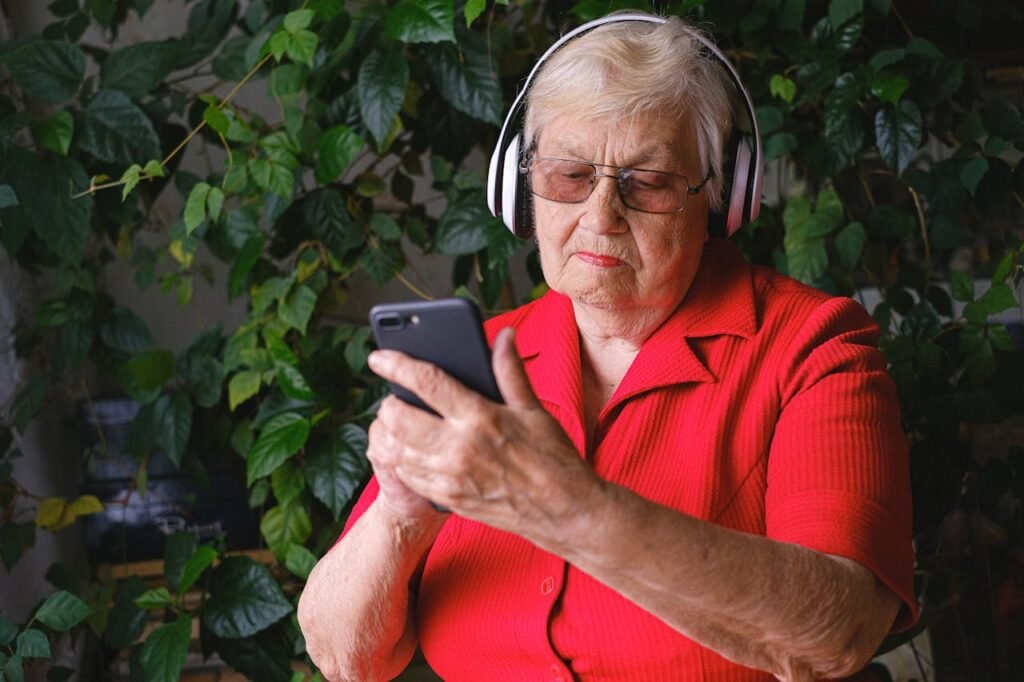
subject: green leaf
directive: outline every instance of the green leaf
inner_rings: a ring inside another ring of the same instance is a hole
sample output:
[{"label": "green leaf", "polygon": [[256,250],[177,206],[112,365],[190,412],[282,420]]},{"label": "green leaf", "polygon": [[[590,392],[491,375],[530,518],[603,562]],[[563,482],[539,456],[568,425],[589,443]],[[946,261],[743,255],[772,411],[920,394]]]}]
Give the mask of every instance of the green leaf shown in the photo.
[{"label": "green leaf", "polygon": [[165,171],[162,164],[159,160],[153,159],[146,163],[143,169],[144,173],[148,175],[150,178],[163,177],[165,176]]},{"label": "green leaf", "polygon": [[57,112],[51,117],[33,125],[33,133],[38,143],[45,148],[63,156],[67,155],[74,134],[74,120],[72,114],[65,110]]},{"label": "green leaf", "polygon": [[231,123],[228,117],[221,108],[213,104],[209,104],[203,112],[203,119],[212,130],[221,135],[227,135]]},{"label": "green leaf", "polygon": [[186,563],[196,550],[198,546],[198,541],[195,534],[185,529],[171,534],[167,537],[164,550],[164,573],[168,583],[175,591],[182,591],[180,586]]},{"label": "green leaf", "polygon": [[48,41],[33,41],[15,49],[6,56],[5,65],[10,76],[28,97],[50,104],[58,104],[73,97],[77,93],[83,82],[85,71],[85,55],[79,47],[68,42]]},{"label": "green leaf", "polygon": [[876,70],[881,70],[886,67],[899,62],[905,58],[907,52],[902,48],[889,49],[881,50],[871,57],[869,61],[869,65]]},{"label": "green leaf", "polygon": [[440,253],[448,255],[462,255],[475,252],[487,246],[485,224],[494,219],[477,193],[463,195],[455,201],[450,203],[438,223],[436,235],[435,250]]},{"label": "green leaf", "polygon": [[292,173],[287,167],[261,158],[254,158],[249,161],[248,165],[249,173],[260,189],[267,191],[272,191],[285,200],[290,200],[292,196],[294,179]]},{"label": "green leaf", "polygon": [[101,82],[103,90],[118,90],[137,100],[160,86],[173,68],[179,50],[174,42],[137,42],[116,50],[109,54],[101,66]]},{"label": "green leaf", "polygon": [[3,665],[4,682],[24,682],[24,673],[22,659],[20,655],[13,655]]},{"label": "green leaf", "polygon": [[908,166],[922,139],[922,119],[920,110],[915,103],[909,100],[903,100],[896,106],[885,106],[878,111],[875,118],[875,132],[877,145],[884,161],[900,175]]},{"label": "green leaf", "polygon": [[812,284],[824,273],[827,268],[828,259],[823,238],[819,237],[802,241],[788,242],[788,234],[785,246],[789,276],[807,284]]},{"label": "green leaf", "polygon": [[14,190],[10,185],[4,184],[0,186],[0,209],[12,207],[18,205],[18,200]]},{"label": "green leaf", "polygon": [[285,30],[290,33],[295,33],[309,27],[315,14],[314,10],[308,9],[301,9],[290,12],[285,15],[283,23]]},{"label": "green leaf", "polygon": [[108,617],[107,626],[103,636],[107,644],[113,648],[120,649],[129,647],[142,633],[148,618],[148,614],[134,604],[134,599],[146,590],[142,582],[137,576],[132,576],[121,585],[116,595],[113,606]]},{"label": "green leaf", "polygon": [[942,52],[934,43],[922,37],[916,36],[908,41],[906,48],[908,54],[909,54],[933,60],[941,59],[943,56]]},{"label": "green leaf", "polygon": [[290,503],[298,497],[305,488],[305,481],[300,467],[290,461],[285,463],[274,471],[271,477],[272,486],[274,494],[280,504],[285,505]]},{"label": "green leaf", "polygon": [[290,545],[295,544],[302,544],[309,538],[312,528],[310,519],[304,508],[298,504],[285,504],[270,509],[263,517],[260,524],[261,533],[267,542],[268,546],[279,560],[283,560]]},{"label": "green leaf", "polygon": [[982,295],[979,301],[988,315],[995,315],[1006,310],[1016,308],[1020,306],[1013,294],[1013,290],[1009,284],[1005,283],[1000,283],[994,285]]},{"label": "green leaf", "polygon": [[246,557],[228,557],[213,572],[210,588],[210,596],[202,611],[203,624],[217,637],[239,639],[253,635],[292,613],[293,608],[266,567]]},{"label": "green leaf", "polygon": [[409,81],[409,67],[398,45],[392,44],[384,49],[373,52],[364,60],[359,70],[357,86],[360,114],[364,123],[380,146],[391,130],[395,116],[399,113],[405,96]]},{"label": "green leaf", "polygon": [[323,188],[314,191],[306,197],[302,204],[302,214],[304,223],[309,226],[314,235],[323,243],[334,257],[343,258],[353,249],[360,247],[365,243],[366,237],[360,226],[353,221],[349,213],[344,196],[334,188]]},{"label": "green leaf", "polygon": [[314,441],[307,450],[305,462],[305,475],[313,495],[328,507],[336,520],[350,502],[356,491],[369,474],[370,467],[365,455],[368,441],[366,431],[357,425],[349,423],[344,425],[328,437],[321,437]]},{"label": "green leaf", "polygon": [[108,348],[126,354],[140,354],[152,349],[153,341],[145,322],[129,309],[125,308],[117,308],[108,322],[104,323],[100,330],[100,338]]},{"label": "green leaf", "polygon": [[241,404],[258,393],[260,389],[262,380],[262,373],[257,371],[245,370],[234,375],[229,382],[228,390],[229,396],[229,409],[233,411]]},{"label": "green leaf", "polygon": [[274,302],[283,302],[287,294],[291,289],[294,282],[295,276],[293,272],[289,277],[273,277],[268,279],[259,286],[253,294],[251,302],[254,314],[258,314],[264,311]]},{"label": "green leaf", "polygon": [[274,417],[265,425],[249,453],[247,469],[247,482],[250,486],[257,479],[270,474],[304,445],[310,434],[310,422],[296,412],[285,412]]},{"label": "green leaf", "polygon": [[317,182],[323,184],[328,184],[338,178],[350,164],[363,147],[364,141],[346,125],[338,125],[326,131],[320,139],[315,171]]},{"label": "green leaf", "polygon": [[160,142],[149,118],[124,93],[117,91],[100,91],[89,102],[81,114],[76,141],[78,147],[101,161],[119,164],[126,166],[144,159],[153,159],[161,156]]},{"label": "green leaf", "polygon": [[130,359],[127,364],[128,368],[138,387],[144,390],[163,387],[175,374],[175,359],[172,352],[165,350],[155,350],[140,354]]},{"label": "green leaf", "polygon": [[0,559],[8,571],[12,570],[25,551],[34,545],[36,531],[34,523],[30,521],[19,523],[8,521],[0,526]]},{"label": "green leaf", "polygon": [[497,70],[485,40],[473,32],[460,41],[458,49],[451,45],[432,46],[427,64],[432,80],[445,100],[455,109],[479,120],[499,126],[503,119],[501,89]]},{"label": "green leaf", "polygon": [[467,28],[471,27],[472,23],[486,10],[486,0],[467,0],[464,10],[464,14]]},{"label": "green leaf", "polygon": [[837,234],[834,243],[842,266],[847,270],[854,270],[859,262],[866,238],[866,233],[861,223],[857,222],[848,225]]},{"label": "green leaf", "polygon": [[248,275],[262,254],[265,243],[265,238],[262,233],[257,233],[248,238],[231,263],[231,267],[228,278],[228,292],[229,298],[233,299],[245,291]]},{"label": "green leaf", "polygon": [[316,305],[317,300],[316,293],[304,284],[293,288],[285,300],[278,306],[278,318],[290,328],[294,328],[304,335],[306,334],[306,328]]},{"label": "green leaf", "polygon": [[1017,261],[1015,252],[1011,249],[1006,252],[997,265],[993,273],[992,278],[992,283],[1003,283],[1010,274],[1015,268]]},{"label": "green leaf", "polygon": [[51,657],[51,651],[48,639],[45,634],[38,630],[33,628],[29,628],[17,636],[16,652],[19,657],[23,658],[47,658]]},{"label": "green leaf", "polygon": [[963,302],[972,302],[975,297],[975,283],[972,277],[968,273],[960,271],[951,271],[951,292],[954,299]]},{"label": "green leaf", "polygon": [[210,547],[205,545],[200,547],[194,552],[185,565],[181,578],[179,590],[182,593],[186,592],[198,579],[202,574],[213,562],[217,557],[217,551]]},{"label": "green leaf", "polygon": [[403,266],[403,255],[399,246],[385,243],[378,246],[365,249],[358,259],[358,264],[377,284],[384,284],[392,279]]},{"label": "green leaf", "polygon": [[207,204],[207,200],[211,187],[210,185],[204,182],[199,182],[194,185],[190,191],[184,211],[184,221],[186,230],[186,234],[190,235],[206,220]]},{"label": "green leaf", "polygon": [[881,101],[897,105],[908,88],[910,84],[908,80],[902,75],[890,71],[884,70],[869,77],[869,86],[871,93]]},{"label": "green leaf", "polygon": [[192,407],[188,397],[181,393],[161,395],[154,404],[154,420],[156,443],[174,464],[180,466],[182,459],[192,427]]},{"label": "green leaf", "polygon": [[0,646],[6,646],[14,641],[19,631],[19,627],[15,624],[0,615]]},{"label": "green leaf", "polygon": [[218,187],[211,187],[206,199],[207,209],[207,218],[210,222],[214,222],[219,218],[225,199],[224,192]]},{"label": "green leaf", "polygon": [[284,394],[290,398],[301,400],[310,400],[315,397],[307,381],[300,371],[295,367],[284,362],[275,362],[275,366],[276,378],[280,387]]},{"label": "green leaf", "polygon": [[137,185],[139,181],[142,169],[139,164],[132,164],[122,175],[119,181],[123,183],[122,192],[122,201],[125,201],[130,193]]},{"label": "green leaf", "polygon": [[33,232],[39,236],[48,251],[66,263],[79,263],[91,230],[92,211],[94,203],[92,197],[71,198],[74,191],[88,187],[89,178],[83,167],[75,159],[53,156],[42,158],[24,151],[0,145],[0,184],[7,184],[12,187],[18,199],[18,205],[4,209],[0,234],[0,241],[12,255],[17,253],[25,238]]},{"label": "green leaf", "polygon": [[49,596],[35,613],[34,618],[53,630],[59,632],[64,632],[81,623],[93,610],[80,599],[67,591],[59,591]]},{"label": "green leaf", "polygon": [[371,216],[370,223],[370,227],[373,233],[380,238],[386,240],[396,240],[401,238],[402,234],[401,228],[394,219],[386,214],[380,212],[376,212]]},{"label": "green leaf", "polygon": [[287,55],[294,61],[298,63],[313,67],[313,60],[319,41],[319,37],[314,33],[308,30],[300,30],[289,37],[286,48]]},{"label": "green leaf", "polygon": [[304,581],[308,579],[309,575],[315,566],[317,562],[316,556],[305,547],[297,544],[288,547],[285,558],[285,564],[289,571]]},{"label": "green leaf", "polygon": [[989,164],[987,159],[983,156],[977,156],[966,163],[961,170],[960,175],[961,182],[964,186],[973,196],[978,184],[989,170]]},{"label": "green leaf", "polygon": [[270,38],[267,44],[267,48],[273,56],[276,62],[280,62],[286,51],[290,41],[290,37],[286,31],[282,30],[277,30]]},{"label": "green leaf", "polygon": [[134,603],[142,609],[150,610],[164,607],[170,605],[173,600],[171,595],[166,587],[159,587],[148,590],[134,600]]},{"label": "green leaf", "polygon": [[797,91],[796,83],[792,80],[780,74],[774,74],[771,78],[769,83],[771,96],[779,98],[788,103],[792,103]]},{"label": "green leaf", "polygon": [[850,20],[863,13],[863,0],[831,0],[829,6],[828,14],[830,23],[834,28],[838,29]]},{"label": "green leaf", "polygon": [[454,25],[454,11],[453,0],[401,0],[390,9],[384,20],[384,32],[390,37],[409,43],[442,42],[455,42]]},{"label": "green leaf", "polygon": [[143,677],[147,682],[176,682],[181,679],[181,674],[185,661],[191,636],[192,620],[190,615],[182,614],[173,622],[163,624],[151,633],[143,643],[140,658]]}]

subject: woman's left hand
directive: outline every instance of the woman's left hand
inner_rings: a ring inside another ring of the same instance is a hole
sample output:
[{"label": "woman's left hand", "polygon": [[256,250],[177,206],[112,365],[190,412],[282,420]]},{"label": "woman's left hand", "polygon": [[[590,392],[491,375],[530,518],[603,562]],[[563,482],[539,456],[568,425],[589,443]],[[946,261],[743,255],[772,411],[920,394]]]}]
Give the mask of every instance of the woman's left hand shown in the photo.
[{"label": "woman's left hand", "polygon": [[410,389],[441,416],[435,416],[391,396],[383,400],[371,433],[387,446],[376,453],[377,466],[387,466],[412,491],[461,515],[524,537],[552,551],[572,536],[574,524],[584,522],[591,504],[599,504],[603,483],[584,462],[560,426],[543,408],[532,389],[522,363],[515,350],[512,329],[505,329],[496,337],[492,358],[495,377],[505,404],[495,403],[467,388],[435,365],[416,360],[396,351],[376,351],[368,358],[371,369],[383,378]]}]

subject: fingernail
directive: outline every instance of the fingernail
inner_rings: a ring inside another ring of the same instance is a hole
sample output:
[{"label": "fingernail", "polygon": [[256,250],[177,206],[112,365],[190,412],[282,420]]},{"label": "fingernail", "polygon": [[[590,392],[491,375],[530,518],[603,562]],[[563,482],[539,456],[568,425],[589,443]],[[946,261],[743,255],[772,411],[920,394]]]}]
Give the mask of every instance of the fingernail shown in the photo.
[{"label": "fingernail", "polygon": [[372,351],[367,358],[367,363],[371,370],[377,372],[383,369],[385,364],[385,360],[381,355],[380,351]]}]

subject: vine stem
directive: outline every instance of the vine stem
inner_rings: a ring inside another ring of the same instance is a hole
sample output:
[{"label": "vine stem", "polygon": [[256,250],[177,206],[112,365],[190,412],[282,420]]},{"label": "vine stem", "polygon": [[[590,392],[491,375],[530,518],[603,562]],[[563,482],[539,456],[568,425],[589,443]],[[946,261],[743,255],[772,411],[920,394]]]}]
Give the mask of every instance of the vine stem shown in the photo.
[{"label": "vine stem", "polygon": [[908,185],[907,188],[913,199],[917,212],[921,235],[925,250],[926,282],[930,282],[931,278],[931,270],[932,266],[931,257],[930,243],[927,232],[927,227],[925,219],[923,207],[918,192],[913,188]]},{"label": "vine stem", "polygon": [[419,288],[410,281],[401,273],[397,272],[395,276],[401,283],[413,293],[424,300],[434,300],[435,297]]},{"label": "vine stem", "polygon": [[892,3],[891,8],[898,21],[909,39],[913,39],[914,35],[912,31],[902,15],[898,9],[895,3]]},{"label": "vine stem", "polygon": [[[237,94],[240,90],[262,67],[273,55],[268,53],[242,78],[222,100],[217,106],[218,109],[223,109]],[[166,157],[161,163],[162,166],[167,164],[206,124],[205,118],[196,125],[186,136]]]},{"label": "vine stem", "polygon": [[[272,57],[272,53],[268,53],[246,74],[218,104],[217,108],[222,110],[237,94],[240,90]],[[198,123],[160,163],[162,167],[167,165],[207,124],[205,118]],[[119,180],[91,186],[87,190],[71,195],[73,199],[92,194],[96,191],[121,186],[125,184],[124,180]],[[144,173],[139,175],[139,180],[151,180],[155,177]]]}]

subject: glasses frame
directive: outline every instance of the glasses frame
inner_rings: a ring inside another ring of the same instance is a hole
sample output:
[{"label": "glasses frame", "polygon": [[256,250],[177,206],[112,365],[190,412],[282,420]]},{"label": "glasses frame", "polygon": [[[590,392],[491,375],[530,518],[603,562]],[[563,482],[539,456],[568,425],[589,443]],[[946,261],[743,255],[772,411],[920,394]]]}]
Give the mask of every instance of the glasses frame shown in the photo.
[{"label": "glasses frame", "polygon": [[[697,194],[708,182],[713,176],[713,172],[709,171],[702,181],[696,185],[690,185],[688,177],[682,174],[660,170],[631,167],[623,167],[573,159],[567,159],[555,157],[541,157],[529,154],[520,165],[519,169],[522,174],[526,175],[526,186],[533,195],[552,202],[566,204],[582,204],[588,201],[597,185],[597,178],[610,178],[615,180],[617,194],[624,207],[637,212],[659,215],[678,213],[685,209],[687,202],[687,197]],[[686,185],[686,193],[683,200],[683,204],[680,208],[668,211],[654,211],[637,208],[629,203],[623,192],[623,173],[637,171],[657,173],[673,176],[682,179]],[[591,166],[594,170],[593,178],[590,184],[590,190],[585,198],[575,201],[565,201],[546,197],[534,191],[532,184],[532,166],[535,161],[553,161],[573,163]],[[597,172],[599,168],[610,168],[615,170],[615,174],[601,173]]]}]

